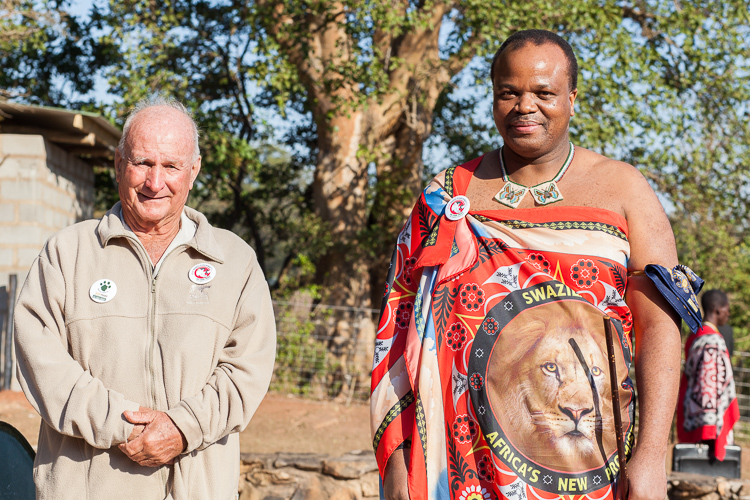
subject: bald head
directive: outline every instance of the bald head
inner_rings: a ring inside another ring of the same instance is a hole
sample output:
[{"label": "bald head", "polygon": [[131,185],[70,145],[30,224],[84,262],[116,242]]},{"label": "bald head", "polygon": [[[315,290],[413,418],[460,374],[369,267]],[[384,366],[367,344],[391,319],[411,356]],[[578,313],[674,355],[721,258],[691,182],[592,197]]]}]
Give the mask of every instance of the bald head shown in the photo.
[{"label": "bald head", "polygon": [[140,101],[134,106],[127,118],[123,127],[123,132],[117,148],[121,156],[123,154],[134,124],[145,118],[150,122],[156,120],[173,129],[180,128],[189,135],[192,146],[191,164],[195,162],[200,155],[199,144],[199,132],[196,124],[186,107],[175,99],[156,94]]}]

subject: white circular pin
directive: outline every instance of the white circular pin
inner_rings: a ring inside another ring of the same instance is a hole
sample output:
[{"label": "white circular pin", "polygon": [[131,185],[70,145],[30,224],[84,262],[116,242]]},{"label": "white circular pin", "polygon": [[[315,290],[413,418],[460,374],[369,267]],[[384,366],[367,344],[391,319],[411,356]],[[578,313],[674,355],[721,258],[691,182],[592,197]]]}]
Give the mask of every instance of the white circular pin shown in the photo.
[{"label": "white circular pin", "polygon": [[114,298],[117,292],[117,285],[110,279],[102,279],[95,282],[91,287],[89,293],[92,300],[98,303],[103,303],[108,302]]},{"label": "white circular pin", "polygon": [[189,273],[189,278],[193,283],[200,284],[204,284],[210,282],[215,277],[216,271],[213,265],[206,263],[202,263],[192,267]]},{"label": "white circular pin", "polygon": [[445,215],[448,220],[455,221],[464,217],[468,214],[470,207],[469,199],[466,196],[460,195],[452,198],[448,203],[445,209]]}]

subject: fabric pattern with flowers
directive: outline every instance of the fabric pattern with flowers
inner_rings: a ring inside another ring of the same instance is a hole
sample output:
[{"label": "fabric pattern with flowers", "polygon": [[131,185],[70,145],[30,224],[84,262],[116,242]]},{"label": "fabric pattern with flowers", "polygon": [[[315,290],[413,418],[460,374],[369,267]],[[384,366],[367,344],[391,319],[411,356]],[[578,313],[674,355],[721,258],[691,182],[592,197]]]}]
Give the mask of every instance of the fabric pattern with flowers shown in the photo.
[{"label": "fabric pattern with flowers", "polygon": [[540,253],[532,253],[528,255],[526,260],[534,267],[540,271],[549,274],[550,268],[551,266],[549,261]]},{"label": "fabric pattern with flowers", "polygon": [[452,350],[456,351],[462,348],[467,338],[467,331],[465,327],[460,323],[453,323],[450,327],[446,336],[446,343]]},{"label": "fabric pattern with flowers", "polygon": [[457,416],[452,427],[454,436],[458,442],[463,444],[470,443],[477,434],[478,432],[478,426],[476,422],[467,415],[465,414]]},{"label": "fabric pattern with flowers", "polygon": [[395,321],[397,328],[404,330],[408,328],[409,323],[413,310],[413,304],[409,302],[400,303],[396,311],[395,317]]},{"label": "fabric pattern with flowers", "polygon": [[459,292],[461,304],[469,311],[478,311],[485,301],[484,292],[476,283],[467,283],[469,284],[462,285]]},{"label": "fabric pattern with flowers", "polygon": [[486,489],[481,487],[477,485],[472,485],[463,490],[459,497],[459,500],[491,500],[491,495]]},{"label": "fabric pattern with flowers", "polygon": [[590,288],[597,282],[598,278],[599,270],[592,260],[588,259],[580,259],[572,266],[570,275],[579,287],[586,288]]}]

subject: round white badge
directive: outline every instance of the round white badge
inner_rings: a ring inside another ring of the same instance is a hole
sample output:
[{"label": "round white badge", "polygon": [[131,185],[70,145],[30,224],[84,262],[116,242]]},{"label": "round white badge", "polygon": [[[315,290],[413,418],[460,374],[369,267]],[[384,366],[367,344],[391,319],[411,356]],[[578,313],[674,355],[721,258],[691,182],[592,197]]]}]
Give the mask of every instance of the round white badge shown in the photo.
[{"label": "round white badge", "polygon": [[203,263],[193,266],[189,273],[189,278],[193,283],[200,284],[204,284],[210,282],[215,276],[216,272],[215,267],[207,263]]},{"label": "round white badge", "polygon": [[466,196],[460,195],[452,198],[448,203],[445,209],[445,215],[448,220],[455,221],[464,217],[468,214],[470,207],[469,199]]},{"label": "round white badge", "polygon": [[95,282],[90,289],[90,298],[97,303],[104,303],[113,299],[117,292],[117,285],[110,279],[102,279]]}]

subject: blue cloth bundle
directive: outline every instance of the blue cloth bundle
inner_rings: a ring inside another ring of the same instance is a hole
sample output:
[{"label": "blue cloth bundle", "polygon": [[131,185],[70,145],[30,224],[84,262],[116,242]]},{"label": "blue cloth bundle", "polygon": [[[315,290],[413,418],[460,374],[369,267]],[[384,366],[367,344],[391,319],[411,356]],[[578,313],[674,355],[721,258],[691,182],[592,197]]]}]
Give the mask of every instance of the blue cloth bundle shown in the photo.
[{"label": "blue cloth bundle", "polygon": [[702,324],[702,316],[697,302],[696,295],[702,288],[704,281],[688,267],[683,265],[678,265],[671,269],[655,264],[650,264],[645,266],[645,273],[654,283],[659,291],[686,323],[692,332],[698,331]]}]

